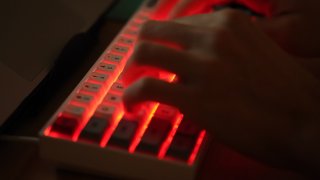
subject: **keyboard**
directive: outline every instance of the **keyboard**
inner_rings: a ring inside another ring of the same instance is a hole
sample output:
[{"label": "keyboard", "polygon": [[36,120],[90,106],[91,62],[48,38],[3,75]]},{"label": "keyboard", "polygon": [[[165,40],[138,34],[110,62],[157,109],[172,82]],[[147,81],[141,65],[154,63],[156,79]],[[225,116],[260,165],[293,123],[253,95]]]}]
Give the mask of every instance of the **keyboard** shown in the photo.
[{"label": "keyboard", "polygon": [[[176,108],[156,102],[147,102],[139,109],[135,109],[137,114],[133,116],[126,113],[122,101],[122,95],[125,89],[122,79],[122,72],[134,48],[140,26],[149,19],[165,20],[165,14],[158,14],[154,5],[156,1],[151,0],[144,3],[131,18],[109,46],[105,50],[81,81],[48,122],[40,133],[40,153],[42,158],[55,162],[58,166],[72,168],[105,176],[129,179],[168,179],[179,179],[190,180],[196,177],[198,168],[209,140],[205,130],[198,127],[190,121],[184,119],[182,113]],[[165,72],[159,72],[159,78],[165,81],[174,81],[176,75]]]}]

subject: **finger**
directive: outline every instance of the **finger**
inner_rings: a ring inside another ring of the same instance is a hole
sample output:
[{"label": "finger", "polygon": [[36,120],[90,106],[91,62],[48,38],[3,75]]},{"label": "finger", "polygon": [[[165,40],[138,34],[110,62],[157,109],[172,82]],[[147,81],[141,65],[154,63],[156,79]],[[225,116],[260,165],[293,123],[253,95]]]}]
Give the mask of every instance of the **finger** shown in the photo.
[{"label": "finger", "polygon": [[139,104],[146,101],[152,101],[159,102],[177,107],[181,107],[181,105],[185,103],[188,96],[186,91],[184,87],[180,84],[173,83],[169,83],[161,80],[150,78],[142,78],[127,88],[124,94],[123,99],[125,106],[128,111],[132,111],[135,105]]},{"label": "finger", "polygon": [[142,27],[139,38],[142,40],[149,40],[154,41],[160,43],[172,43],[177,45],[181,47],[182,48],[189,48],[196,45],[194,44],[199,41],[199,33],[203,33],[201,29],[194,26],[187,25],[181,24],[174,22],[165,22],[149,21]]},{"label": "finger", "polygon": [[217,16],[217,15],[212,13],[210,14],[200,14],[187,17],[184,17],[173,20],[175,22],[181,24],[189,25],[193,26],[206,27],[211,27],[213,25],[217,24]]},{"label": "finger", "polygon": [[160,74],[160,72],[158,69],[150,67],[144,66],[140,66],[136,64],[132,63],[130,64],[128,68],[126,67],[124,71],[124,73],[122,79],[126,87],[127,86],[131,85],[134,82],[141,78],[146,77],[159,78]]},{"label": "finger", "polygon": [[176,74],[180,77],[186,77],[191,74],[195,75],[194,69],[197,69],[198,61],[196,63],[191,54],[173,49],[162,45],[152,43],[145,41],[138,44],[136,49],[130,60],[129,64],[133,64],[151,66]]}]

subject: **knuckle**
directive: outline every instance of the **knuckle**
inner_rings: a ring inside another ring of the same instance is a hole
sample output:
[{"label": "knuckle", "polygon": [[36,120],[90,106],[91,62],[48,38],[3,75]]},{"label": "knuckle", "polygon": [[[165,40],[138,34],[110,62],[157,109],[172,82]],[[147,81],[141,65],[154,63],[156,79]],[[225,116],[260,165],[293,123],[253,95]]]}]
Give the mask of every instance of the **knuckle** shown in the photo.
[{"label": "knuckle", "polygon": [[145,77],[147,78],[143,78],[139,80],[139,84],[138,93],[141,94],[147,95],[151,93],[152,93],[155,84],[153,79],[151,78]]}]

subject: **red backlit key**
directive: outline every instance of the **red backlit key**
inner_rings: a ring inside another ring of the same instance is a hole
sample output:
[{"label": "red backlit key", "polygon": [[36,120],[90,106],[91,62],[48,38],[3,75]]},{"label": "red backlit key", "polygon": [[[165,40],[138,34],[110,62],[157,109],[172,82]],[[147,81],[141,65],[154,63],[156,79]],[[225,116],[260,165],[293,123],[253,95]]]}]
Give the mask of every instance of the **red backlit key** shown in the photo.
[{"label": "red backlit key", "polygon": [[138,148],[139,151],[154,153],[158,153],[160,147],[168,135],[169,131],[170,131],[172,126],[171,122],[154,118],[154,119],[151,120],[151,122],[148,127],[142,138],[140,143],[137,148]]},{"label": "red backlit key", "polygon": [[104,63],[100,63],[98,67],[98,70],[109,72],[111,73],[115,71],[116,69],[116,65],[112,64]]},{"label": "red backlit key", "polygon": [[183,120],[180,124],[178,129],[177,132],[177,133],[190,136],[196,136],[200,133],[201,129],[191,121],[187,120]]},{"label": "red backlit key", "polygon": [[118,104],[122,102],[121,100],[122,100],[121,96],[111,93],[108,93],[105,98],[104,101],[106,103]]},{"label": "red backlit key", "polygon": [[107,127],[110,126],[111,122],[110,124],[111,119],[107,119],[100,117],[93,116],[89,121],[83,130],[80,135],[80,139],[83,140],[87,140],[92,141],[98,143],[100,142],[103,135]]},{"label": "red backlit key", "polygon": [[167,155],[168,156],[187,161],[193,150],[196,142],[197,138],[199,135],[201,129],[200,129],[190,121],[188,120],[183,120],[180,124],[168,150]]},{"label": "red backlit key", "polygon": [[85,111],[86,111],[84,107],[76,106],[70,104],[66,106],[63,112],[63,114],[70,116],[75,117],[79,119],[82,118],[85,113]]},{"label": "red backlit key", "polygon": [[125,86],[121,83],[116,82],[112,85],[111,90],[116,92],[119,93],[123,93],[125,87],[123,87]]},{"label": "red backlit key", "polygon": [[132,121],[124,119],[122,119],[118,125],[111,138],[109,142],[112,146],[113,145],[125,148],[129,148],[130,145],[137,130],[138,126],[138,122],[136,121]]},{"label": "red backlit key", "polygon": [[196,142],[196,137],[198,136],[187,136],[180,134],[176,134],[174,137],[168,150],[166,156],[175,158],[187,161],[193,150]]},{"label": "red backlit key", "polygon": [[124,46],[116,45],[114,45],[112,49],[112,51],[116,52],[117,53],[126,54],[129,50],[129,48]]},{"label": "red backlit key", "polygon": [[71,117],[67,117],[62,115],[63,116],[59,116],[53,124],[51,130],[51,131],[71,136],[74,132],[75,130],[78,126],[80,121],[79,120],[79,119]]},{"label": "red backlit key", "polygon": [[158,118],[169,120],[175,119],[179,112],[176,108],[166,105],[160,104],[154,116]]},{"label": "red backlit key", "polygon": [[105,119],[109,119],[113,118],[114,115],[117,114],[118,110],[118,108],[114,106],[110,105],[99,105],[95,112],[95,115],[98,116],[103,117]]},{"label": "red backlit key", "polygon": [[128,29],[124,31],[124,35],[127,35],[132,37],[137,36],[139,32],[135,30],[129,29]]},{"label": "red backlit key", "polygon": [[120,63],[122,61],[123,57],[123,56],[110,53],[107,53],[104,57],[105,60],[108,61],[115,62],[116,63]]},{"label": "red backlit key", "polygon": [[118,41],[119,43],[124,45],[131,46],[134,44],[134,40],[130,38],[124,37],[123,36],[119,38]]},{"label": "red backlit key", "polygon": [[79,103],[86,105],[89,105],[87,106],[91,105],[94,99],[94,98],[93,96],[80,93],[77,93],[73,98],[73,100]]},{"label": "red backlit key", "polygon": [[108,80],[109,76],[106,74],[99,73],[95,72],[94,72],[90,75],[90,79],[97,82],[104,83]]},{"label": "red backlit key", "polygon": [[87,83],[84,83],[81,89],[83,91],[85,91],[93,93],[99,93],[101,89],[101,85],[92,83],[85,82]]}]

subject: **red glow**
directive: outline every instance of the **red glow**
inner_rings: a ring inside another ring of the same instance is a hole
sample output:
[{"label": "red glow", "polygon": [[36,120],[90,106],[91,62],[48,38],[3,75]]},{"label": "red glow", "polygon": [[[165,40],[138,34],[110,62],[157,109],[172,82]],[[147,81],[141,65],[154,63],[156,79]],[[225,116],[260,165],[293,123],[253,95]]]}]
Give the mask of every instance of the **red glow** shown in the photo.
[{"label": "red glow", "polygon": [[151,109],[150,112],[147,112],[148,115],[146,115],[144,120],[142,120],[142,124],[136,134],[129,148],[129,152],[133,154],[137,146],[141,140],[141,139],[149,124],[155,112],[159,105],[159,103],[151,103],[150,108]]},{"label": "red glow", "polygon": [[47,136],[49,136],[49,134],[51,130],[51,127],[53,126],[48,126],[44,131],[44,135]]},{"label": "red glow", "polygon": [[[102,86],[101,93],[97,94],[95,98],[94,102],[92,102],[92,106],[88,107],[85,113],[79,126],[75,131],[75,132],[72,137],[72,141],[77,141],[82,130],[85,126],[90,118],[92,116],[96,109],[101,103],[111,87],[113,83],[117,80],[124,68],[125,64],[126,64],[128,59],[131,55],[133,51],[133,48],[129,48],[129,51],[125,54],[121,54],[114,52],[111,53],[117,54],[123,56],[122,62],[121,60],[119,64],[111,61],[106,61],[109,63],[114,64],[118,66],[113,74],[109,74],[110,76],[107,82],[105,83],[96,82],[90,79],[86,79],[86,82],[96,83],[97,84],[101,84]],[[44,135],[46,135],[58,138],[66,138],[63,134],[51,132],[51,125],[44,130]],[[149,13],[147,12],[140,12],[138,16],[139,18],[140,19],[144,21],[148,19]],[[108,139],[108,135],[104,135],[104,142],[100,144],[106,143]],[[94,70],[100,73],[106,73],[104,72],[97,69]],[[76,102],[74,102],[76,101],[72,101],[69,103],[76,104],[80,104]],[[117,43],[112,43],[110,47],[117,45]],[[110,50],[105,50],[107,51],[103,54],[107,53],[110,53]],[[126,34],[122,34],[122,36],[126,36]],[[102,58],[101,62],[105,61]],[[79,92],[81,87],[77,91]],[[117,123],[115,123],[116,127]]]},{"label": "red glow", "polygon": [[179,0],[163,0],[158,6],[154,13],[152,15],[151,19],[158,20],[167,20],[170,12],[175,5],[176,5]]},{"label": "red glow", "polygon": [[165,155],[170,145],[177,130],[183,118],[183,115],[182,114],[178,114],[176,119],[174,121],[173,126],[169,134],[168,135],[168,136],[164,142],[161,146],[160,150],[158,154],[158,158],[160,159],[164,158]]},{"label": "red glow", "polygon": [[106,89],[102,94],[102,96],[98,97],[92,102],[92,106],[89,108],[87,108],[87,110],[83,117],[83,119],[80,124],[79,126],[75,131],[74,135],[72,137],[72,141],[76,142],[77,141],[82,130],[85,126],[94,113],[98,106],[102,101],[104,97],[110,88],[112,84],[111,79],[113,77],[110,77],[108,81],[103,85]]},{"label": "red glow", "polygon": [[[94,96],[94,99],[90,106],[86,106],[82,103],[77,102],[69,99],[66,104],[71,104],[86,107],[86,110],[79,125],[72,136],[71,140],[75,142],[77,141],[81,132],[98,107],[103,101],[104,97],[106,96],[114,82],[116,82],[123,70],[128,60],[132,53],[134,48],[130,45],[128,52],[126,53],[115,52],[111,49],[107,49],[101,59],[98,59],[99,63],[104,62],[116,65],[117,67],[114,72],[108,72],[94,68],[90,71],[109,75],[109,79],[104,83],[98,82],[88,78],[83,80],[83,82],[89,82],[102,85],[99,93],[87,92],[85,90],[81,90],[82,86],[81,86],[73,92],[81,92],[85,94],[89,94]],[[134,153],[142,138],[159,105],[157,102],[151,102],[146,105],[151,108],[145,109],[145,113],[131,143],[128,150],[130,153]],[[172,127],[168,135],[160,147],[157,157],[160,159],[164,158],[180,124],[183,118],[183,114],[177,114],[172,123]],[[104,134],[99,144],[101,148],[107,146],[108,142],[124,115],[124,111],[122,107],[120,110],[115,112],[111,125]],[[196,143],[188,160],[188,164],[192,165],[194,162],[205,137],[206,131],[202,130],[197,138]],[[153,14],[153,18],[164,20],[167,18],[168,12],[179,0],[168,0],[167,5]],[[160,79],[171,83],[177,80],[176,75],[168,72],[156,70],[160,75]],[[51,131],[51,124],[44,131],[44,135],[56,138],[70,139],[70,136],[65,135],[61,133]],[[139,13],[132,19],[137,23],[143,23],[149,19],[150,13],[145,11]],[[106,53],[110,53],[123,56],[123,58],[119,63],[111,61],[107,61],[103,59]],[[138,31],[139,27],[132,27],[130,22],[121,34],[117,37],[132,37],[135,42],[136,35],[125,34],[126,30],[131,30]],[[175,44],[171,44],[166,42],[159,42],[177,50],[181,50],[181,47]],[[121,44],[116,40],[109,47],[116,46],[114,45],[126,46],[126,44]],[[58,114],[56,117],[60,116],[63,109],[63,107]]]},{"label": "red glow", "polygon": [[204,130],[202,130],[199,135],[196,142],[195,146],[188,160],[188,164],[191,165],[193,164],[196,158],[200,148],[205,137],[206,133],[206,131]]},{"label": "red glow", "polygon": [[111,126],[106,132],[103,137],[100,143],[100,147],[105,147],[114,131],[118,125],[123,116],[124,112],[123,109],[121,109],[116,116],[115,116]]},{"label": "red glow", "polygon": [[[90,80],[87,80],[87,82],[97,83],[102,85],[102,89],[100,94],[96,96],[90,107],[86,108],[86,111],[84,115],[80,124],[75,131],[75,132],[72,137],[72,141],[77,141],[82,130],[85,126],[90,118],[93,114],[98,106],[99,105],[100,105],[103,100],[105,96],[108,92],[112,85],[120,75],[125,65],[129,55],[125,56],[124,56],[122,61],[118,66],[113,75],[110,75],[109,79],[104,84]],[[45,130],[46,134],[44,135],[49,135],[53,137],[62,138],[67,138],[62,134],[58,133],[50,132],[51,126]],[[75,105],[79,105],[83,106],[82,104],[74,101],[69,102]],[[133,53],[132,52],[132,48],[131,47],[128,53],[129,54]]]}]

